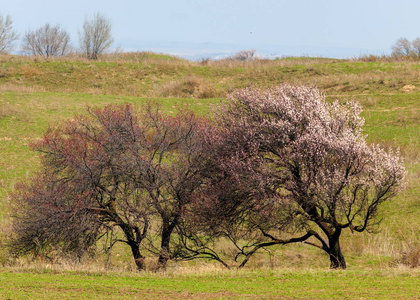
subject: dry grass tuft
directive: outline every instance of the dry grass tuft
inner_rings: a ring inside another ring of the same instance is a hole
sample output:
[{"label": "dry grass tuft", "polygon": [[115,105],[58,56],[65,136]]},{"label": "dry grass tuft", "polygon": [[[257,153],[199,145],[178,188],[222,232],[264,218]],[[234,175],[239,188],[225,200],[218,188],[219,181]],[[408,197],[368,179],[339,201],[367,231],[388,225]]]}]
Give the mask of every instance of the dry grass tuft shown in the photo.
[{"label": "dry grass tuft", "polygon": [[401,264],[407,266],[411,268],[416,268],[420,267],[420,243],[418,242],[412,242],[414,243],[409,243],[403,246],[403,248],[400,255],[400,258],[395,261],[394,263],[398,265]]},{"label": "dry grass tuft", "polygon": [[204,99],[215,98],[224,96],[224,92],[209,81],[201,77],[191,75],[187,77],[177,80],[166,82],[162,85],[157,87],[153,92],[153,96],[158,97],[164,97],[189,98],[193,98]]},{"label": "dry grass tuft", "polygon": [[25,64],[20,66],[18,72],[26,77],[35,77],[40,75],[41,73],[39,69],[34,66]]},{"label": "dry grass tuft", "polygon": [[10,74],[11,76],[11,72],[7,69],[3,67],[0,67],[0,78],[7,78]]}]

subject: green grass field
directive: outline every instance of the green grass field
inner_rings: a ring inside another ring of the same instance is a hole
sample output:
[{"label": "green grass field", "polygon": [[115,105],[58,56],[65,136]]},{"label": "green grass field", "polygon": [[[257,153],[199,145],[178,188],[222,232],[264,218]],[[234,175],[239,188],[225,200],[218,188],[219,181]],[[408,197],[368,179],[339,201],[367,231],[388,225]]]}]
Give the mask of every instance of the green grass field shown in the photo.
[{"label": "green grass field", "polygon": [[253,271],[231,271],[207,272],[191,274],[156,274],[152,273],[140,274],[103,274],[59,272],[32,272],[18,273],[7,271],[0,272],[0,299],[419,299],[420,272],[369,270],[340,271],[310,270],[255,270]]},{"label": "green grass field", "polygon": [[284,82],[315,85],[324,91],[328,100],[356,100],[362,104],[366,121],[364,129],[369,141],[393,148],[400,147],[408,173],[406,189],[390,202],[384,204],[381,214],[383,220],[378,234],[345,234],[341,245],[350,267],[345,271],[329,271],[327,259],[316,250],[301,246],[281,247],[268,254],[257,255],[246,270],[236,271],[203,271],[199,268],[201,261],[188,264],[171,264],[167,273],[151,273],[137,274],[123,270],[133,262],[122,246],[113,257],[114,268],[121,270],[116,273],[102,271],[89,271],[91,267],[101,265],[101,260],[76,267],[79,271],[71,271],[62,264],[51,268],[45,265],[23,268],[8,258],[5,247],[0,248],[0,299],[127,299],[186,298],[257,299],[264,298],[305,299],[420,299],[420,287],[419,268],[400,267],[402,262],[407,264],[407,258],[420,260],[420,61],[374,61],[303,58],[248,62],[218,62],[194,63],[162,55],[125,54],[121,57],[95,62],[68,59],[48,60],[8,56],[0,57],[0,225],[0,247],[8,236],[9,208],[8,196],[16,182],[30,177],[38,167],[38,155],[29,150],[28,144],[41,136],[49,126],[54,126],[84,112],[87,106],[102,106],[109,103],[141,103],[150,99],[158,100],[168,113],[175,113],[178,105],[186,105],[201,115],[208,115],[212,106],[218,103],[233,89],[251,85],[267,87]]}]

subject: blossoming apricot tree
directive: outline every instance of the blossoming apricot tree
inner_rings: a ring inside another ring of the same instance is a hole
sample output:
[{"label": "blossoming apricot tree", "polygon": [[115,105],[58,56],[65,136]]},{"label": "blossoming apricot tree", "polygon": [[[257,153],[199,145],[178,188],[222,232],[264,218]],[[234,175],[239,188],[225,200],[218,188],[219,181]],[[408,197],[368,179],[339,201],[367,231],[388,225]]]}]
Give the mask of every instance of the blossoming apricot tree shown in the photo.
[{"label": "blossoming apricot tree", "polygon": [[[397,153],[386,151],[379,146],[367,144],[362,131],[363,120],[360,116],[361,108],[357,103],[351,102],[344,104],[326,102],[324,97],[317,88],[285,84],[265,91],[251,88],[242,90],[233,94],[217,116],[217,133],[208,136],[208,149],[214,156],[211,165],[213,169],[209,176],[211,184],[201,198],[201,213],[212,225],[207,227],[233,241],[238,251],[237,257],[243,257],[241,267],[259,249],[273,245],[301,242],[320,248],[329,255],[331,268],[346,268],[346,262],[340,247],[340,237],[343,230],[348,229],[355,233],[369,230],[377,224],[380,204],[392,197],[400,190],[405,172]],[[253,237],[252,242],[243,243],[243,236]]]}]

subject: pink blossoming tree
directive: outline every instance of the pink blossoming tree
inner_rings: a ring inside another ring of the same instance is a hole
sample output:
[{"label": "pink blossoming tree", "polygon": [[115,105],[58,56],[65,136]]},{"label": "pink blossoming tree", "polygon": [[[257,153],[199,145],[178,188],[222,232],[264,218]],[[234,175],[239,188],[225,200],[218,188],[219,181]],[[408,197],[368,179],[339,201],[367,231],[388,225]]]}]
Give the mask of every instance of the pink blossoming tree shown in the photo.
[{"label": "pink blossoming tree", "polygon": [[[378,222],[378,211],[382,203],[393,197],[401,188],[405,172],[397,153],[386,151],[377,145],[368,145],[362,132],[363,120],[360,116],[361,107],[353,102],[342,105],[337,102],[328,103],[317,88],[285,84],[265,91],[254,89],[245,89],[233,94],[217,115],[218,130],[208,135],[208,151],[214,154],[210,164],[209,184],[198,201],[196,215],[204,216],[197,224],[213,233],[226,237],[233,242],[238,250],[237,258],[242,257],[240,266],[245,265],[249,258],[259,249],[278,244],[303,242],[323,250],[329,255],[331,268],[346,268],[346,262],[340,247],[340,238],[343,230],[348,229],[355,233],[372,229]],[[244,244],[244,236],[249,237]]]}]

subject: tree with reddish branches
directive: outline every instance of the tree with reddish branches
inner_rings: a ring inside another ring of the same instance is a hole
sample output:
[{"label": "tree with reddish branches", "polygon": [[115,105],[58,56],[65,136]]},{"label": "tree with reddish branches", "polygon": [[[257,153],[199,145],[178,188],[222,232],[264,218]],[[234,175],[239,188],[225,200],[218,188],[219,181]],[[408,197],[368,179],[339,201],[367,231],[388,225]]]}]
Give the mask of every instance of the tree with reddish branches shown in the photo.
[{"label": "tree with reddish branches", "polygon": [[263,91],[251,88],[234,93],[218,113],[216,130],[208,134],[206,146],[209,157],[205,175],[209,183],[198,197],[194,212],[197,221],[192,222],[190,233],[198,229],[232,240],[237,250],[236,260],[240,259],[240,267],[244,266],[252,255],[260,249],[275,245],[302,242],[323,250],[329,255],[331,268],[346,268],[346,262],[340,247],[340,238],[343,230],[349,229],[352,233],[372,230],[378,223],[378,212],[381,204],[393,197],[401,188],[405,172],[397,152],[386,151],[379,146],[368,144],[362,132],[363,120],[360,116],[361,107],[353,101],[343,105],[336,102],[328,103],[317,88],[285,84],[278,87]]},{"label": "tree with reddish branches", "polygon": [[[197,158],[200,154],[201,143],[197,139],[197,132],[203,123],[187,110],[175,117],[163,115],[158,106],[148,103],[138,112],[130,105],[109,105],[102,109],[98,108],[88,109],[88,114],[77,116],[74,120],[55,129],[50,129],[39,142],[31,146],[41,153],[41,170],[31,182],[18,185],[13,198],[16,208],[13,225],[14,233],[12,248],[17,253],[32,253],[48,252],[55,249],[82,254],[104,234],[116,228],[120,232],[119,239],[111,242],[123,242],[129,246],[138,270],[145,270],[144,257],[141,251],[141,245],[146,238],[156,233],[161,245],[153,247],[158,255],[158,266],[163,268],[171,257],[171,237],[182,216],[184,207],[190,200],[189,196],[200,183],[196,167]],[[149,238],[155,242],[156,238]]]}]

